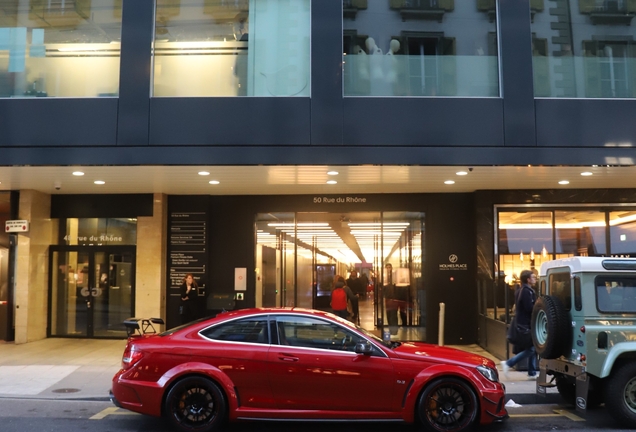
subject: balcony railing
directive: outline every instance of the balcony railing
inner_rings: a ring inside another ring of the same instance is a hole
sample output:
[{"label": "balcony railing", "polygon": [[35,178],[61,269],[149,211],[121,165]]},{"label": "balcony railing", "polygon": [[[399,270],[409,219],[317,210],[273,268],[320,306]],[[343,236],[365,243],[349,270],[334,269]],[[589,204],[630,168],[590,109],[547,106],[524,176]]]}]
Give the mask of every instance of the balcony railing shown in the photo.
[{"label": "balcony railing", "polygon": [[409,19],[438,20],[436,21],[441,22],[445,13],[454,10],[454,0],[390,0],[390,8],[400,10],[403,22]]},{"label": "balcony railing", "polygon": [[633,18],[636,13],[636,6],[631,2],[624,0],[597,0],[593,2],[580,2],[580,8],[582,13],[589,13],[591,22],[595,25],[630,25]]},{"label": "balcony railing", "polygon": [[358,11],[363,9],[367,9],[367,0],[343,0],[343,18],[349,18],[355,20]]}]

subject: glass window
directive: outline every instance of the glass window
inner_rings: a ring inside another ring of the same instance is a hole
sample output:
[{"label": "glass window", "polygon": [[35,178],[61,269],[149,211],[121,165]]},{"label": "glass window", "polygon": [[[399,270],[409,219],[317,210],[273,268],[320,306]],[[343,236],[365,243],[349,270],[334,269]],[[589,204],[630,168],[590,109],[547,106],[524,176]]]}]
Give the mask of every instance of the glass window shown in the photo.
[{"label": "glass window", "polygon": [[202,336],[215,340],[265,344],[269,343],[268,327],[266,318],[249,318],[229,322],[208,328],[200,332]]},{"label": "glass window", "polygon": [[0,97],[88,97],[117,96],[119,87],[122,2],[108,0],[1,0],[0,5]]},{"label": "glass window", "polygon": [[559,258],[567,256],[600,256],[606,254],[606,233],[605,212],[573,210],[573,211],[555,211],[556,235],[556,253],[566,256],[556,256]]},{"label": "glass window", "polygon": [[277,0],[157,0],[154,52],[154,97],[229,96],[310,96],[310,0],[281,1]]},{"label": "glass window", "polygon": [[477,1],[477,9],[472,1],[437,0],[343,0],[343,75],[345,96],[464,96],[499,97],[496,10],[496,1]]},{"label": "glass window", "polygon": [[599,311],[603,312],[632,313],[636,313],[636,278],[632,277],[612,276],[600,276],[595,278],[597,301],[597,307]]},{"label": "glass window", "polygon": [[565,2],[559,7],[543,7],[543,0],[531,2],[533,9],[532,38],[535,96],[542,97],[586,98],[636,98],[636,26],[631,24],[636,12],[636,2],[629,0],[577,0]]},{"label": "glass window", "polygon": [[558,298],[564,305],[566,310],[569,311],[571,310],[572,297],[571,290],[571,283],[570,285],[571,276],[569,272],[562,273],[552,273],[549,277],[549,287],[550,295]]},{"label": "glass window", "polygon": [[289,316],[277,318],[280,345],[289,345],[289,346],[354,352],[356,344],[367,340],[337,324],[316,319],[309,317]]},{"label": "glass window", "polygon": [[611,245],[611,255],[618,255],[636,256],[636,211],[630,210],[618,211],[610,212],[609,218]]},{"label": "glass window", "polygon": [[136,245],[137,220],[133,218],[69,218],[61,228],[66,230],[63,234],[63,244],[69,245],[90,246],[113,245]]}]

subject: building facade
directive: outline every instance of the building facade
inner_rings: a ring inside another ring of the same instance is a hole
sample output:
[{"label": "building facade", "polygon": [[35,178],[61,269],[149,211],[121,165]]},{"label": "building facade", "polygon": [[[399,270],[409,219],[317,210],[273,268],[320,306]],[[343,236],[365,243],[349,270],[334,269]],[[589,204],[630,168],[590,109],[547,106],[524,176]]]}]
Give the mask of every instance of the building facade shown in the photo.
[{"label": "building facade", "polygon": [[[632,255],[630,227],[636,204],[633,188],[636,91],[635,4],[630,0],[74,0],[61,1],[5,0],[0,6],[0,220],[28,220],[29,232],[0,234],[0,337],[22,343],[50,336],[122,337],[121,320],[128,316],[163,316],[171,326],[179,323],[179,287],[182,276],[193,272],[201,285],[201,313],[253,306],[296,306],[324,308],[331,277],[356,269],[371,279],[369,327],[396,326],[395,337],[417,337],[434,343],[439,339],[439,303],[445,303],[445,343],[478,343],[503,358],[506,354],[505,329],[510,317],[510,291],[520,270],[563,255]],[[570,176],[570,186],[556,184]]]}]

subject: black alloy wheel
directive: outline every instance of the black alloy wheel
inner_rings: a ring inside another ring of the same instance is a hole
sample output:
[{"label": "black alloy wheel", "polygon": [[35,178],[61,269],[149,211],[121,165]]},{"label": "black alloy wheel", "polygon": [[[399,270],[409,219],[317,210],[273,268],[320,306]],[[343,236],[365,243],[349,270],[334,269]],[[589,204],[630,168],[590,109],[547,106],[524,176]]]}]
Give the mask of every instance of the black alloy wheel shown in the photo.
[{"label": "black alloy wheel", "polygon": [[419,419],[427,430],[438,432],[457,432],[465,430],[473,424],[477,417],[479,407],[476,395],[470,385],[460,379],[452,378],[439,378],[430,383],[425,389],[420,397],[417,408]]},{"label": "black alloy wheel", "polygon": [[223,394],[217,385],[208,379],[201,377],[190,377],[178,381],[170,390],[166,398],[164,411],[172,424],[177,430],[184,432],[210,432],[216,430],[223,422],[226,416],[226,404]]}]

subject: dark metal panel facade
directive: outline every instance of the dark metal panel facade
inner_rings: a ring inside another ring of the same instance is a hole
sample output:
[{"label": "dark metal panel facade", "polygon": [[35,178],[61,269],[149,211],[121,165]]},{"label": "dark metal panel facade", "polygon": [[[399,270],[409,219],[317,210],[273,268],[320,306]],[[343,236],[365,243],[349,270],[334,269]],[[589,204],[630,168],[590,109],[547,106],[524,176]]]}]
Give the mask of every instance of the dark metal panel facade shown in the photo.
[{"label": "dark metal panel facade", "polygon": [[[309,145],[310,98],[271,98],[233,97],[231,98],[151,98],[150,144],[155,145],[206,145],[212,147],[218,145],[240,146],[247,145]],[[179,154],[173,154],[173,163],[178,163]],[[234,150],[246,156],[243,149]],[[235,162],[241,164],[247,162]]]},{"label": "dark metal panel facade", "polygon": [[536,146],[535,125],[533,78],[531,44],[530,13],[530,7],[529,0],[498,0],[500,62],[504,104],[504,114],[505,146]]},{"label": "dark metal panel facade", "polygon": [[311,87],[311,143],[315,145],[327,145],[342,144],[343,136],[343,117],[342,44],[342,12],[343,2],[339,0],[312,1],[312,22]]},{"label": "dark metal panel facade", "polygon": [[[0,146],[23,146],[27,147],[42,146],[101,146],[114,144],[117,121],[117,98],[86,99],[20,98],[18,99],[0,99]],[[29,160],[38,159],[30,150],[21,164],[30,164]],[[7,163],[4,149],[0,153],[0,165],[17,164],[17,162]],[[46,164],[46,160],[38,162],[34,164]]]},{"label": "dark metal panel facade", "polygon": [[[505,145],[502,125],[503,107],[502,100],[497,98],[486,99],[434,98],[345,98],[344,102],[345,110],[345,121],[344,140],[346,145],[425,146],[480,146],[491,147]],[[409,162],[426,164],[430,163],[426,157]],[[374,163],[388,163],[383,160],[379,160]]]},{"label": "dark metal panel facade", "polygon": [[[606,148],[607,157],[616,157],[611,154],[611,149],[617,147],[633,147],[636,143],[636,123],[633,118],[636,111],[636,100],[581,99],[536,99],[537,130],[537,141],[539,146],[546,147],[602,147]],[[630,165],[634,163],[634,156],[631,157]],[[562,163],[574,163],[565,159]]]},{"label": "dark metal panel facade", "polygon": [[127,0],[123,2],[120,83],[117,141],[117,145],[144,145],[148,143],[149,111],[149,103],[151,84],[151,50],[154,32],[154,0]]}]

